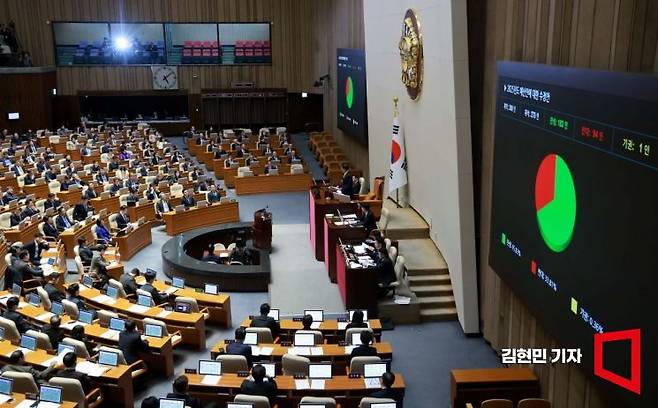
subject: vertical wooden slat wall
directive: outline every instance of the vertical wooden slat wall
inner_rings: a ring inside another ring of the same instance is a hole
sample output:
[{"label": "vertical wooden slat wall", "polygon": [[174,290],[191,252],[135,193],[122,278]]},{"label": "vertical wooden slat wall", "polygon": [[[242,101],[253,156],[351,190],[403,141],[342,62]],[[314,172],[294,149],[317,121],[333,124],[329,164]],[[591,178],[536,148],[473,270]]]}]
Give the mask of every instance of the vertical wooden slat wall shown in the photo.
[{"label": "vertical wooden slat wall", "polygon": [[[194,22],[272,22],[271,30],[273,62],[272,66],[237,66],[233,67],[213,66],[182,66],[179,70],[179,87],[193,93],[199,93],[201,89],[230,87],[233,81],[253,81],[260,87],[283,87],[294,93],[311,88],[315,79],[313,67],[314,10],[320,2],[291,0],[241,0],[237,1],[193,0],[3,0],[0,5],[0,21],[15,20],[19,38],[24,48],[31,53],[35,65],[54,65],[55,61],[51,21]],[[57,70],[58,90],[61,95],[75,95],[78,90],[143,90],[152,89],[150,69],[146,67],[62,67]]]},{"label": "vertical wooden slat wall", "polygon": [[[479,86],[479,91],[471,92],[473,98],[482,98],[472,103],[474,121],[480,121],[481,134],[473,134],[474,151],[482,155],[473,159],[481,164],[480,184],[480,281],[481,327],[485,338],[497,350],[503,347],[528,347],[551,348],[558,346],[523,304],[488,265],[489,246],[496,88],[496,60],[511,60],[630,72],[658,73],[658,2],[646,0],[492,0],[485,2],[478,0],[469,0],[469,13],[481,13],[486,23],[480,27],[469,27],[469,41],[482,41],[469,49],[482,53],[470,56],[472,65],[484,62],[484,66],[472,66],[472,84]],[[540,377],[543,395],[553,401],[555,408],[593,408],[615,406],[599,392],[579,368],[569,365],[538,365],[533,368]]]}]

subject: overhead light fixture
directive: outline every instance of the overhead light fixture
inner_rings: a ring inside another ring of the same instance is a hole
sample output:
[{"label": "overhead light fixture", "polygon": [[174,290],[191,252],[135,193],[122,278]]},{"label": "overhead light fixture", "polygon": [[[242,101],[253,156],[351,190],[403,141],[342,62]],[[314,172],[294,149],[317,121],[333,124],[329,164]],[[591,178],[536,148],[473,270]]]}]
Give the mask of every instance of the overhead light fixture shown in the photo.
[{"label": "overhead light fixture", "polygon": [[116,49],[121,50],[121,51],[126,50],[130,47],[130,43],[128,39],[124,36],[119,36],[121,37],[117,37],[114,43]]},{"label": "overhead light fixture", "polygon": [[57,95],[57,90],[56,88],[52,88],[52,94],[53,96]]},{"label": "overhead light fixture", "polygon": [[306,98],[308,97],[308,93],[306,92],[302,92],[301,95],[302,98]]}]

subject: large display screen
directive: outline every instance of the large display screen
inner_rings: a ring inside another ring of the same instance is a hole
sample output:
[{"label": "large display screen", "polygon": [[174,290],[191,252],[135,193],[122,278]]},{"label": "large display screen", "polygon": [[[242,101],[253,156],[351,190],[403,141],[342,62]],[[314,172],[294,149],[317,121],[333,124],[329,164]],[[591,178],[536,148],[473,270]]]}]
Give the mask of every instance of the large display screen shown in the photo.
[{"label": "large display screen", "polygon": [[367,144],[368,139],[367,130],[367,113],[365,51],[358,49],[337,49],[337,120],[338,128],[362,142]]},{"label": "large display screen", "polygon": [[499,62],[498,72],[490,253],[489,264],[528,306],[541,323],[558,341],[559,347],[578,348],[583,352],[579,366],[590,375],[611,406],[658,407],[658,320],[655,315],[658,286],[658,77],[518,63]]}]

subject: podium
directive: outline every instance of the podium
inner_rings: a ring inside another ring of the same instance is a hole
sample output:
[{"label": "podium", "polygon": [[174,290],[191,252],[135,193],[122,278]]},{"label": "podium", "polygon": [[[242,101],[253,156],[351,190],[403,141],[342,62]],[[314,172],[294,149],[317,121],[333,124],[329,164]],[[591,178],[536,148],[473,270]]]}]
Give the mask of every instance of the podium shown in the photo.
[{"label": "podium", "polygon": [[339,244],[340,240],[352,240],[361,241],[365,239],[368,234],[366,229],[360,224],[351,225],[341,219],[337,216],[326,216],[324,220],[324,261],[331,283],[337,283],[336,266],[336,252],[335,248]]},{"label": "podium", "polygon": [[324,241],[324,219],[326,214],[335,214],[339,211],[344,214],[356,212],[357,206],[356,202],[344,202],[334,199],[333,194],[327,186],[312,186],[309,192],[309,214],[310,238],[316,261],[324,261],[324,252],[325,248]]},{"label": "podium", "polygon": [[254,246],[255,248],[271,251],[272,245],[272,214],[264,209],[254,212],[254,222],[252,228],[252,235]]}]

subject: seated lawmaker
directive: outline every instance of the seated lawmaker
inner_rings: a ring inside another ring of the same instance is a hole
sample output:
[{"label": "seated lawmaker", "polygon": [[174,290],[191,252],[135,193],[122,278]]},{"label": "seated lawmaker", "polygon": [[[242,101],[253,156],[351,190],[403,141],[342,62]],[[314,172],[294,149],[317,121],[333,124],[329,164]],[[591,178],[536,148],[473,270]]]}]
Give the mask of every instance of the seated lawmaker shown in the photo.
[{"label": "seated lawmaker", "polygon": [[13,282],[17,284],[22,287],[24,281],[43,277],[43,272],[40,267],[35,267],[31,264],[30,260],[30,256],[27,250],[22,249],[18,254],[18,259],[13,265],[14,271]]},{"label": "seated lawmaker", "polygon": [[269,328],[274,340],[278,337],[280,332],[280,324],[274,318],[269,316],[269,315],[271,309],[269,303],[263,303],[260,307],[260,315],[252,318],[250,327],[264,327]]},{"label": "seated lawmaker", "polygon": [[96,225],[92,228],[95,228],[95,232],[98,239],[103,241],[106,245],[107,244],[111,243],[113,238],[112,235],[106,226],[105,226],[100,218],[99,217],[96,221]]},{"label": "seated lawmaker", "polygon": [[59,231],[63,231],[71,227],[73,224],[69,218],[64,207],[60,207],[58,211],[58,215],[55,219],[56,226]]},{"label": "seated lawmaker", "polygon": [[14,350],[9,357],[9,363],[2,369],[1,373],[10,372],[15,372],[31,374],[35,382],[38,384],[45,382],[53,373],[56,361],[52,361],[48,367],[41,371],[37,370],[30,364],[26,363],[23,351],[19,350]]},{"label": "seated lawmaker", "polygon": [[373,230],[377,228],[374,214],[371,209],[369,205],[365,203],[358,202],[357,204],[361,214],[359,220],[365,228],[368,234]]},{"label": "seated lawmaker", "polygon": [[2,314],[3,318],[13,321],[19,333],[23,334],[24,333],[32,328],[23,316],[17,312],[17,310],[19,303],[19,298],[15,296],[11,296],[7,301],[6,306],[7,307]]},{"label": "seated lawmaker", "polygon": [[55,225],[54,218],[52,217],[45,217],[44,219],[44,223],[43,228],[44,236],[53,238],[57,240],[58,238],[59,240],[59,232],[56,226]]},{"label": "seated lawmaker", "polygon": [[243,381],[240,388],[240,392],[248,395],[263,396],[268,398],[271,406],[273,406],[277,393],[277,385],[274,378],[266,377],[266,368],[260,364],[256,364],[252,369],[251,378],[248,378]]},{"label": "seated lawmaker", "polygon": [[385,372],[382,376],[381,381],[382,385],[382,389],[374,392],[369,396],[376,398],[386,398],[393,399],[396,403],[397,408],[403,408],[404,390],[400,389],[394,389],[392,388],[395,382],[395,375],[390,372]]},{"label": "seated lawmaker", "polygon": [[360,336],[361,344],[355,347],[351,352],[350,359],[355,357],[370,356],[377,356],[377,348],[370,346],[373,342],[373,335],[371,331],[364,330],[360,332]]},{"label": "seated lawmaker", "polygon": [[10,225],[11,227],[18,226],[23,219],[22,213],[20,207],[16,207],[11,211],[10,220]]},{"label": "seated lawmaker", "polygon": [[51,302],[57,302],[61,303],[62,300],[66,298],[66,295],[58,289],[55,285],[59,277],[59,273],[53,272],[45,277],[46,282],[43,288],[46,292]]},{"label": "seated lawmaker", "polygon": [[206,195],[207,200],[209,203],[213,203],[218,202],[221,200],[221,195],[215,184],[214,183],[210,185],[210,190]]},{"label": "seated lawmaker", "polygon": [[46,210],[49,208],[57,209],[61,204],[61,203],[53,193],[48,193],[47,198],[44,203],[44,210]]},{"label": "seated lawmaker", "polygon": [[238,327],[235,331],[235,341],[227,344],[225,348],[226,354],[233,355],[241,355],[245,357],[247,361],[247,365],[250,366],[253,358],[252,354],[252,350],[250,345],[245,345],[244,341],[246,337],[246,329],[243,327]]},{"label": "seated lawmaker", "polygon": [[68,294],[67,300],[75,304],[78,308],[78,310],[88,310],[80,297],[79,292],[80,292],[80,288],[78,283],[72,283],[66,290]]},{"label": "seated lawmaker", "polygon": [[288,157],[288,163],[290,164],[295,163],[301,160],[301,159],[297,154],[295,150],[296,149],[292,149],[289,154]]},{"label": "seated lawmaker", "polygon": [[127,228],[130,224],[130,218],[127,212],[127,207],[125,206],[121,206],[118,214],[115,220],[118,229],[122,230]]},{"label": "seated lawmaker", "polygon": [[379,249],[379,259],[377,264],[377,268],[379,269],[378,275],[379,295],[382,296],[389,292],[387,288],[391,283],[397,280],[395,273],[394,267],[393,263],[388,255],[387,251],[384,247]]},{"label": "seated lawmaker", "polygon": [[85,394],[88,394],[93,388],[90,380],[87,374],[76,370],[77,360],[77,355],[73,352],[67,352],[63,358],[63,364],[65,368],[59,370],[55,375],[57,377],[75,379],[79,381]]},{"label": "seated lawmaker", "polygon": [[196,204],[192,191],[188,189],[189,190],[186,190],[182,199],[181,202],[186,208],[194,207]]},{"label": "seated lawmaker", "polygon": [[119,336],[119,348],[123,353],[126,361],[129,365],[134,363],[140,359],[140,354],[150,352],[148,342],[142,339],[140,334],[136,329],[136,323],[132,320],[127,320],[125,323],[124,329]]},{"label": "seated lawmaker", "polygon": [[22,219],[28,218],[33,216],[39,214],[39,212],[33,199],[27,199],[25,203],[25,207],[22,212],[21,215]]},{"label": "seated lawmaker", "polygon": [[156,276],[155,272],[151,271],[147,271],[144,276],[146,281],[146,283],[139,288],[143,290],[150,294],[155,304],[158,305],[165,303],[167,299],[167,294],[159,292],[153,285],[155,280]]},{"label": "seated lawmaker", "polygon": [[161,193],[160,195],[160,199],[156,205],[156,217],[160,219],[162,218],[162,214],[172,211],[173,208],[166,193]]},{"label": "seated lawmaker", "polygon": [[351,322],[347,324],[345,330],[347,330],[351,328],[368,328],[368,324],[364,321],[364,315],[363,311],[359,310],[355,310],[352,315],[352,317]]},{"label": "seated lawmaker", "polygon": [[90,212],[94,213],[93,212],[93,207],[90,206],[87,198],[83,197],[80,202],[75,205],[73,213],[73,219],[76,221],[84,221],[87,217]]},{"label": "seated lawmaker", "polygon": [[189,381],[186,375],[181,375],[174,380],[173,385],[174,392],[167,394],[166,398],[177,399],[185,401],[184,404],[186,407],[193,408],[201,408],[201,404],[198,398],[190,396],[188,392]]},{"label": "seated lawmaker", "polygon": [[48,241],[45,240],[43,233],[37,232],[34,237],[34,239],[23,246],[23,249],[27,251],[31,262],[36,265],[40,265],[41,256],[41,252],[49,249]]},{"label": "seated lawmaker", "polygon": [[43,327],[42,332],[46,334],[50,341],[52,347],[56,350],[58,346],[65,336],[65,332],[60,326],[61,322],[61,318],[57,315],[53,315],[50,319],[48,324]]},{"label": "seated lawmaker", "polygon": [[88,188],[86,190],[83,196],[85,199],[90,200],[98,197],[98,194],[95,189],[95,183],[93,182],[89,182]]}]

